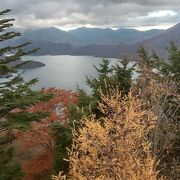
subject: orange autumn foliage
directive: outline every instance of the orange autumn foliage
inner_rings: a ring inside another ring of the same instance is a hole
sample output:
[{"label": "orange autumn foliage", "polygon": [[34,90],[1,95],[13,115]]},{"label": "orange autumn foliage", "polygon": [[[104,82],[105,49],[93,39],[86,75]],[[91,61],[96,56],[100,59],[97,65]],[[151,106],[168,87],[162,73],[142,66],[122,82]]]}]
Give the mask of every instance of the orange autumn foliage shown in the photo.
[{"label": "orange autumn foliage", "polygon": [[22,168],[26,175],[24,179],[32,180],[39,175],[52,169],[52,163],[53,153],[52,155],[53,140],[50,134],[52,123],[57,122],[67,125],[66,124],[70,115],[70,105],[78,103],[78,98],[77,94],[70,91],[63,90],[52,88],[51,88],[41,90],[46,93],[50,93],[54,95],[52,99],[47,102],[42,102],[38,103],[31,107],[26,110],[29,112],[49,112],[49,117],[45,118],[38,122],[35,121],[31,123],[31,129],[27,131],[23,132],[16,132],[17,136],[18,136],[17,140],[20,145],[19,152],[23,154],[30,152],[32,157],[26,160],[21,163]]},{"label": "orange autumn foliage", "polygon": [[26,174],[24,178],[24,179],[28,180],[32,180],[36,177],[45,172],[45,173],[49,171],[50,166],[52,163],[52,154],[48,152],[44,152],[43,154],[37,157],[35,157],[28,161],[23,163],[22,169]]}]

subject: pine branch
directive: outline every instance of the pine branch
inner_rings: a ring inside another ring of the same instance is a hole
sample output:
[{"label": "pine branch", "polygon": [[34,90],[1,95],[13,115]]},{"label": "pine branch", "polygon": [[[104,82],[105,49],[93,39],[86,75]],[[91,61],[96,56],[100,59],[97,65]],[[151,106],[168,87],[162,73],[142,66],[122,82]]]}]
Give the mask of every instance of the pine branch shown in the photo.
[{"label": "pine branch", "polygon": [[0,11],[0,15],[3,15],[11,11],[10,9],[5,9],[7,10]]},{"label": "pine branch", "polygon": [[0,42],[8,40],[21,35],[20,33],[14,32],[8,32],[0,36]]},{"label": "pine branch", "polygon": [[[20,45],[14,46],[8,46],[0,49],[0,56],[8,52],[12,52],[13,51],[24,47],[32,43],[26,42],[28,43],[24,43]],[[0,61],[1,64],[3,62],[1,61]]]}]

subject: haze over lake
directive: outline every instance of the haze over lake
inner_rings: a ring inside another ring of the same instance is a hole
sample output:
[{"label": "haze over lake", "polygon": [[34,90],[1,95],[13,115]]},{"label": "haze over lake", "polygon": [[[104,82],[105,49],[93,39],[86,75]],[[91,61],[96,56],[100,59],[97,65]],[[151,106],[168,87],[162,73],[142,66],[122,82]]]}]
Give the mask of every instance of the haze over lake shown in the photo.
[{"label": "haze over lake", "polygon": [[[89,91],[87,86],[86,83],[86,75],[90,75],[95,76],[96,72],[94,68],[93,69],[93,64],[97,66],[100,64],[103,58],[87,56],[72,56],[66,55],[52,56],[46,55],[48,56],[28,56],[23,58],[23,60],[30,60],[39,61],[45,64],[46,66],[38,68],[25,70],[22,75],[23,76],[25,80],[29,80],[33,78],[37,78],[40,80],[39,81],[34,88],[39,89],[45,87],[55,87],[63,89],[68,89],[75,90],[77,84],[82,88],[88,91]],[[119,61],[118,59],[114,59],[110,58],[111,64],[115,64]]]}]

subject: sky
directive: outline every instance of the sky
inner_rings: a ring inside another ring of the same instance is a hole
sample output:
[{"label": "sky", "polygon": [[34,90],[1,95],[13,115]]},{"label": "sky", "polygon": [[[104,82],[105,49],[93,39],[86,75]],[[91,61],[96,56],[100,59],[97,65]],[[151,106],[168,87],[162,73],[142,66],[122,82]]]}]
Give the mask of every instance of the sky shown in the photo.
[{"label": "sky", "polygon": [[156,28],[161,29],[166,29],[180,22],[180,0],[0,0],[0,10],[6,9],[10,9],[14,10],[8,15],[16,19],[14,25],[19,28],[23,28],[56,27],[65,30],[76,29],[74,28],[85,27],[110,28],[114,29],[119,28],[133,28],[141,30],[154,29]]}]

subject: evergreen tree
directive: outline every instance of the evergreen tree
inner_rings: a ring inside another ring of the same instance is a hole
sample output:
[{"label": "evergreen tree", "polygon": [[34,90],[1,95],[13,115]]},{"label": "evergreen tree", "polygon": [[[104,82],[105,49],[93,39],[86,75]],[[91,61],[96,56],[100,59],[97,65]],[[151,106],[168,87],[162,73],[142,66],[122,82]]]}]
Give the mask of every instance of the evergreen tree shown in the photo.
[{"label": "evergreen tree", "polygon": [[90,100],[91,105],[91,109],[94,114],[102,116],[100,112],[97,107],[98,105],[98,101],[101,101],[101,93],[107,96],[111,94],[113,90],[117,89],[122,92],[120,93],[123,95],[127,94],[129,91],[131,86],[132,80],[132,73],[134,69],[134,67],[129,67],[129,61],[125,56],[123,59],[114,65],[110,65],[110,61],[106,59],[103,59],[102,63],[100,63],[99,67],[94,66],[97,72],[97,76],[95,77],[87,77],[87,83],[91,89],[92,90],[91,101]]},{"label": "evergreen tree", "polygon": [[[0,84],[0,168],[0,179],[3,180],[13,179],[14,176],[21,180],[22,173],[19,166],[19,165],[12,161],[13,157],[13,149],[11,146],[11,144],[14,139],[12,132],[13,129],[17,129],[24,130],[30,127],[30,122],[34,120],[38,120],[47,115],[47,113],[36,113],[36,114],[25,112],[12,112],[13,109],[18,108],[24,110],[31,105],[37,102],[44,100],[47,100],[52,96],[43,94],[37,91],[33,91],[31,88],[32,85],[37,82],[37,79],[33,79],[26,83],[18,73],[18,68],[23,65],[16,63],[21,57],[27,55],[36,51],[38,49],[33,49],[29,51],[24,51],[23,48],[27,46],[29,43],[22,44],[13,46],[14,45],[6,45],[11,42],[9,40],[21,35],[16,32],[6,29],[12,26],[14,19],[9,18],[0,19],[0,78],[6,79],[2,80]],[[7,9],[0,12],[1,17],[12,10]]]},{"label": "evergreen tree", "polygon": [[172,43],[171,41],[169,49],[169,53],[168,62],[163,64],[164,65],[163,67],[163,71],[174,80],[175,80],[178,86],[178,90],[180,93],[180,48],[175,45],[173,41]]},{"label": "evergreen tree", "polygon": [[103,58],[102,63],[99,64],[99,67],[98,67],[94,65],[94,69],[95,68],[97,73],[97,77],[87,77],[87,83],[91,89],[92,91],[92,96],[96,98],[96,100],[99,100],[100,98],[100,90],[105,94],[107,95],[109,93],[108,90],[108,86],[109,86],[111,82],[110,81],[111,77],[110,77],[113,71],[113,69],[114,68],[110,67],[110,61],[106,59],[104,59]]},{"label": "evergreen tree", "polygon": [[174,43],[175,42],[171,42],[170,44],[169,51],[169,61],[170,63],[168,67],[169,71],[171,72],[173,77],[177,82],[180,81],[180,48],[177,47]]},{"label": "evergreen tree", "polygon": [[155,66],[156,68],[156,64],[158,60],[159,62],[159,58],[153,49],[151,57],[143,46],[141,46],[138,51],[137,51],[139,56],[138,63],[138,68],[140,69],[138,69],[140,73],[145,69],[148,68],[146,69],[152,70]]},{"label": "evergreen tree", "polygon": [[69,167],[69,162],[68,162],[63,159],[68,159],[67,147],[70,148],[72,143],[72,135],[71,130],[72,126],[69,122],[68,126],[65,127],[64,125],[58,124],[53,125],[52,130],[52,134],[54,138],[55,143],[54,144],[54,151],[53,158],[54,156],[53,163],[53,170],[54,174],[58,174],[60,172],[58,171],[63,171],[65,174],[68,173]]},{"label": "evergreen tree", "polygon": [[132,76],[134,68],[134,65],[131,67],[128,66],[130,62],[127,58],[128,57],[124,57],[122,61],[120,61],[120,63],[115,65],[114,68],[115,72],[115,76],[118,87],[122,94],[123,95],[127,95],[130,90],[132,83]]},{"label": "evergreen tree", "polygon": [[13,139],[12,135],[8,134],[5,136],[0,135],[0,179],[5,180],[11,180],[15,177],[18,177],[18,179],[22,179],[23,175],[23,172],[21,170],[20,165],[12,161],[14,151],[12,147],[7,147],[7,146]]}]

